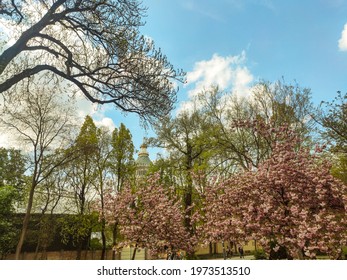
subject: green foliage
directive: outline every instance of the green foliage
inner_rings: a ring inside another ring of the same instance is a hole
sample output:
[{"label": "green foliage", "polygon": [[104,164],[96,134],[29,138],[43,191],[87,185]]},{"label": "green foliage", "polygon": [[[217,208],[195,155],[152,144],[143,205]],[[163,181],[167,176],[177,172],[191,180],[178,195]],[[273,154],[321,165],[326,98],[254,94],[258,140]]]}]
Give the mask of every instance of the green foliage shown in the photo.
[{"label": "green foliage", "polygon": [[23,186],[24,179],[25,165],[25,159],[19,150],[11,149],[0,148],[0,187],[7,185],[12,186],[19,189]]},{"label": "green foliage", "polygon": [[337,97],[331,102],[321,102],[324,107],[322,112],[319,112],[319,114],[316,118],[320,124],[322,124],[325,129],[323,136],[331,140],[334,145],[333,150],[339,152],[347,153],[347,93],[343,95],[339,90]]},{"label": "green foliage", "polygon": [[[276,242],[272,241],[270,243],[270,252],[269,259],[271,260],[286,259],[290,258],[290,257],[287,252],[286,248],[283,246],[278,246],[278,244]],[[276,251],[275,248],[277,246],[279,247]]]},{"label": "green foliage", "polygon": [[[172,156],[168,157],[160,157],[151,165],[150,166],[148,172],[150,174],[159,174],[160,176],[160,183],[166,186],[175,186],[176,184],[175,180],[176,181],[179,175],[176,169],[177,169],[177,163],[174,158]],[[178,190],[178,186],[177,185],[176,190]]]},{"label": "green foliage", "polygon": [[16,196],[16,192],[14,187],[10,186],[1,186],[0,189],[0,216],[3,217],[4,217],[13,211],[13,202]]},{"label": "green foliage", "polygon": [[5,255],[9,253],[14,249],[16,244],[17,230],[15,227],[11,218],[11,214],[14,210],[13,207],[13,203],[17,195],[16,191],[13,187],[5,186],[0,186],[0,259],[4,257]]},{"label": "green foliage", "polygon": [[73,146],[71,147],[71,151],[74,155],[74,159],[65,166],[66,172],[70,178],[69,184],[74,194],[77,199],[75,201],[79,214],[83,215],[87,212],[90,201],[87,199],[87,195],[91,188],[97,181],[98,175],[96,163],[99,149],[98,142],[98,130],[93,120],[90,116],[86,116],[83,124]]},{"label": "green foliage", "polygon": [[55,237],[57,233],[57,224],[55,219],[53,219],[52,215],[43,215],[40,219],[39,225],[38,240],[40,247],[44,249],[45,251],[54,241]]},{"label": "green foliage", "polygon": [[87,241],[89,238],[93,228],[98,224],[98,218],[96,214],[90,215],[72,215],[63,217],[58,220],[61,230],[60,235],[64,244],[68,244],[70,241],[75,247]]},{"label": "green foliage", "polygon": [[101,250],[102,248],[102,244],[101,244],[99,239],[97,238],[92,238],[90,241],[89,248],[93,250]]},{"label": "green foliage", "polygon": [[337,155],[331,170],[331,174],[336,178],[340,179],[342,181],[347,185],[347,154],[340,154],[338,155]]},{"label": "green foliage", "polygon": [[261,250],[256,250],[254,253],[254,258],[257,260],[263,260],[267,259],[267,256],[264,250],[260,249]]},{"label": "green foliage", "polygon": [[347,259],[347,246],[344,246],[342,249],[342,256],[346,261]]},{"label": "green foliage", "polygon": [[112,158],[111,156],[112,164],[112,170],[117,179],[117,183],[116,188],[118,191],[123,188],[124,182],[131,179],[135,172],[135,164],[133,156],[134,152],[134,146],[132,140],[132,136],[130,132],[122,122],[119,129],[115,128],[112,134],[112,139],[111,143],[112,147]]},{"label": "green foliage", "polygon": [[76,146],[80,153],[86,157],[90,157],[91,156],[96,152],[98,140],[97,137],[97,129],[95,124],[92,118],[88,115],[87,115],[83,124],[80,130],[80,132],[76,140]]}]

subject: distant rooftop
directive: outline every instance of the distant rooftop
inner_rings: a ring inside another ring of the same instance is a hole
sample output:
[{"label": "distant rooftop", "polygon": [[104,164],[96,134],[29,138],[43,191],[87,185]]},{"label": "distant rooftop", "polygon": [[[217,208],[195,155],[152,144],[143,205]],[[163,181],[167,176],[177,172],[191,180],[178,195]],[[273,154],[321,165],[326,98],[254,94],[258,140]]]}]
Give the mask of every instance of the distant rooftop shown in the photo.
[{"label": "distant rooftop", "polygon": [[149,154],[147,150],[147,146],[146,144],[142,144],[139,151],[137,161],[136,159],[137,171],[137,175],[142,176],[146,174],[150,165],[152,164],[152,162],[149,157]]}]

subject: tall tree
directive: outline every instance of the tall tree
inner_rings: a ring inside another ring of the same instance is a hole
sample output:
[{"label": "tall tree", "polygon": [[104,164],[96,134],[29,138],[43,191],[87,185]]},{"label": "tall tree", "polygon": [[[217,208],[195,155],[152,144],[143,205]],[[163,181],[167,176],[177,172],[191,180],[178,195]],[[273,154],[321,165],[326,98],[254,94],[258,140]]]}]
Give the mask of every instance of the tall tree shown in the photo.
[{"label": "tall tree", "polygon": [[[16,260],[20,257],[21,249],[25,239],[34,200],[34,195],[38,185],[48,177],[55,168],[63,163],[68,158],[64,156],[53,161],[49,160],[49,156],[52,152],[52,147],[56,148],[67,143],[68,137],[71,127],[69,124],[72,118],[72,100],[64,100],[62,96],[48,94],[43,88],[27,80],[26,87],[22,86],[22,91],[16,92],[11,92],[10,98],[6,98],[2,108],[2,115],[0,119],[2,126],[11,131],[15,135],[22,146],[28,148],[30,152],[30,182],[28,188],[28,195],[25,215],[22,229],[16,252]],[[51,89],[57,92],[61,91],[53,85]]]},{"label": "tall tree", "polygon": [[185,226],[192,236],[194,235],[194,229],[191,218],[193,214],[193,201],[194,187],[192,175],[194,171],[194,166],[202,156],[211,147],[211,143],[209,141],[208,129],[205,115],[197,110],[193,112],[183,112],[174,118],[168,118],[164,119],[159,123],[155,125],[155,129],[157,136],[157,138],[153,140],[154,145],[167,149],[170,154],[174,154],[181,172],[182,172],[184,179],[181,185],[181,193],[183,197],[183,204],[186,212],[185,219]]},{"label": "tall tree", "polygon": [[[90,195],[98,181],[98,172],[96,163],[98,152],[98,130],[93,120],[90,116],[86,116],[83,124],[73,146],[70,149],[69,153],[74,154],[74,160],[70,161],[65,167],[66,174],[69,178],[69,186],[72,198],[74,196],[74,204],[70,208],[70,212],[74,212],[75,216],[63,226],[69,233],[73,232],[76,246],[77,259],[81,259],[82,249],[84,242],[91,230],[90,226],[92,223],[89,216],[90,212],[91,197]],[[68,229],[71,225],[73,229]]]},{"label": "tall tree", "polygon": [[113,173],[116,177],[116,191],[120,191],[123,187],[125,182],[131,180],[134,174],[135,170],[135,165],[133,156],[134,152],[134,145],[132,141],[132,136],[130,132],[122,122],[119,129],[115,128],[112,134],[112,167]]},{"label": "tall tree", "polygon": [[317,114],[314,115],[314,119],[320,124],[321,128],[321,135],[323,140],[325,144],[329,144],[330,150],[333,160],[332,173],[335,177],[340,179],[347,185],[347,93],[342,94],[339,90],[336,97],[331,102],[325,101],[321,102],[321,107]]},{"label": "tall tree", "polygon": [[[134,146],[132,140],[132,136],[130,132],[122,122],[118,130],[116,127],[112,133],[111,140],[111,151],[109,159],[109,167],[111,172],[112,180],[111,186],[116,194],[122,190],[126,183],[133,183],[134,176],[135,170],[135,165],[133,157],[134,150]],[[108,221],[109,226],[111,226],[112,230],[112,242],[114,248],[117,244],[118,230],[119,232],[118,224],[118,220],[114,220],[113,222]],[[105,204],[107,199],[101,197],[101,206],[100,213],[103,220],[103,225],[106,220],[104,220],[105,212],[107,210]],[[112,190],[106,190],[105,196],[109,198],[109,192]],[[112,259],[116,259],[116,251],[113,251]]]},{"label": "tall tree", "polygon": [[347,185],[347,154],[338,154],[334,157],[333,158],[333,165],[331,171],[332,175],[336,178],[340,179],[342,181]]},{"label": "tall tree", "polygon": [[347,93],[343,94],[339,92],[332,102],[322,102],[322,108],[318,114],[314,116],[316,121],[323,126],[323,137],[327,138],[333,143],[331,143],[334,147],[333,149],[335,152],[347,154]]},{"label": "tall tree", "polygon": [[97,148],[95,156],[96,178],[94,185],[100,199],[100,219],[101,225],[102,249],[101,259],[105,259],[106,255],[106,223],[104,215],[105,194],[107,193],[108,189],[112,188],[112,182],[111,178],[112,174],[112,160],[111,162],[112,155],[111,136],[107,128],[102,127],[97,129]]},{"label": "tall tree", "polygon": [[208,117],[210,124],[209,132],[213,139],[215,147],[218,149],[219,159],[215,164],[223,164],[228,162],[232,165],[236,165],[239,169],[248,170],[256,167],[271,155],[271,148],[275,134],[258,134],[260,128],[253,125],[254,122],[261,126],[270,126],[273,128],[284,126],[284,125],[293,129],[303,138],[308,139],[310,134],[313,123],[311,117],[313,110],[313,106],[310,100],[310,89],[303,88],[296,84],[286,84],[282,80],[274,83],[264,82],[260,82],[254,86],[249,97],[239,97],[230,93],[221,92],[218,88],[214,87],[209,90],[202,92],[197,98],[200,105]]},{"label": "tall tree", "polygon": [[[183,73],[174,69],[166,57],[160,50],[156,49],[153,42],[140,34],[139,28],[143,25],[142,19],[146,10],[139,1],[127,0],[15,0],[3,0],[0,6],[0,15],[11,30],[11,36],[7,39],[16,41],[12,44],[8,44],[6,49],[0,55],[0,92],[6,91],[24,79],[43,72],[48,72],[63,79],[82,92],[90,101],[102,104],[109,103],[126,112],[137,112],[144,120],[151,120],[165,116],[171,109],[175,101],[177,90],[174,86],[173,81],[183,81]],[[31,58],[24,63],[20,60],[27,57]]]}]

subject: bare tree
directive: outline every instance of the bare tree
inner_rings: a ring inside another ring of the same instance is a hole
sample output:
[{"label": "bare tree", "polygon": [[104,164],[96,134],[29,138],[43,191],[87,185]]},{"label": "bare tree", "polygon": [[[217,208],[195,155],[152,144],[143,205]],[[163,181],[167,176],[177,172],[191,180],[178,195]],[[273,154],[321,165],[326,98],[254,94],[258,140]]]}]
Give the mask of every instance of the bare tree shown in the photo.
[{"label": "bare tree", "polygon": [[[89,100],[100,104],[111,103],[123,111],[137,113],[146,121],[152,121],[165,115],[171,110],[176,98],[177,87],[174,86],[174,81],[184,81],[184,73],[180,70],[175,70],[171,64],[159,49],[155,48],[153,41],[140,34],[139,29],[143,24],[142,19],[145,15],[146,10],[138,0],[7,0],[1,0],[0,5],[0,15],[12,27],[11,40],[15,39],[15,43],[7,46],[0,56],[0,92],[4,92],[20,81],[35,74],[46,71],[64,79],[81,91]],[[26,63],[20,63],[21,57],[31,57],[30,61]]]},{"label": "bare tree", "polygon": [[69,123],[72,118],[71,100],[64,101],[57,87],[51,87],[52,94],[48,91],[46,86],[46,91],[41,87],[37,86],[33,81],[27,81],[27,87],[22,87],[22,91],[16,92],[11,92],[11,98],[5,100],[1,113],[0,122],[2,127],[12,132],[20,142],[22,148],[29,152],[31,159],[30,167],[31,175],[31,180],[28,189],[28,196],[24,219],[22,228],[16,251],[16,259],[19,259],[23,243],[24,243],[33,205],[35,192],[40,183],[50,176],[57,166],[62,165],[68,158],[68,154],[62,154],[61,158],[51,156],[56,148],[63,144],[67,145],[65,139],[71,127]]}]

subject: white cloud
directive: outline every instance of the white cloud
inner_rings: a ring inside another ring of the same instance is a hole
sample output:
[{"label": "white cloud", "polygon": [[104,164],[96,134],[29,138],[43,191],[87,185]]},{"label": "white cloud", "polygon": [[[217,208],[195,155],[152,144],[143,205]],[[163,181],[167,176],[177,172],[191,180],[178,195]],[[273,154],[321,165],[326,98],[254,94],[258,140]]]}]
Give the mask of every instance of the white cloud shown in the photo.
[{"label": "white cloud", "polygon": [[188,92],[188,96],[189,100],[181,103],[177,113],[179,114],[185,111],[191,111],[195,107],[199,106],[194,99],[200,94],[207,91],[213,86],[218,86],[219,90],[224,91],[230,91],[239,96],[248,96],[250,93],[250,85],[254,78],[249,69],[244,65],[246,61],[246,53],[243,51],[240,55],[223,57],[215,53],[210,60],[203,60],[195,63],[193,71],[187,73],[187,82],[186,86],[191,88]]},{"label": "white cloud", "polygon": [[0,147],[9,148],[13,147],[14,146],[13,141],[13,139],[10,139],[10,135],[2,133],[0,135]]},{"label": "white cloud", "polygon": [[97,105],[94,104],[83,95],[82,93],[78,92],[76,95],[76,107],[77,111],[78,123],[83,123],[84,119],[86,115],[93,116],[97,111],[98,110]]},{"label": "white cloud", "polygon": [[341,34],[341,38],[339,39],[338,44],[339,50],[343,51],[347,51],[347,22],[344,26],[344,28]]},{"label": "white cloud", "polygon": [[102,105],[94,104],[83,95],[83,94],[79,92],[75,94],[76,100],[77,118],[76,123],[79,127],[82,125],[87,115],[91,116],[94,122],[97,127],[103,127],[107,128],[110,132],[114,130],[116,126],[111,118],[104,116],[109,111],[115,110],[113,106],[108,104]]},{"label": "white cloud", "polygon": [[107,117],[103,117],[102,119],[98,120],[94,120],[95,125],[98,127],[103,127],[107,128],[111,133],[115,128],[116,127],[112,119]]},{"label": "white cloud", "polygon": [[240,55],[223,57],[215,53],[210,60],[205,60],[195,63],[193,71],[187,73],[187,86],[194,84],[194,88],[188,92],[189,97],[193,97],[205,89],[209,88],[213,85],[218,86],[222,90],[230,89],[238,92],[236,93],[242,95],[247,94],[249,84],[254,78],[246,66],[243,65],[246,59],[246,55],[244,51]]}]

